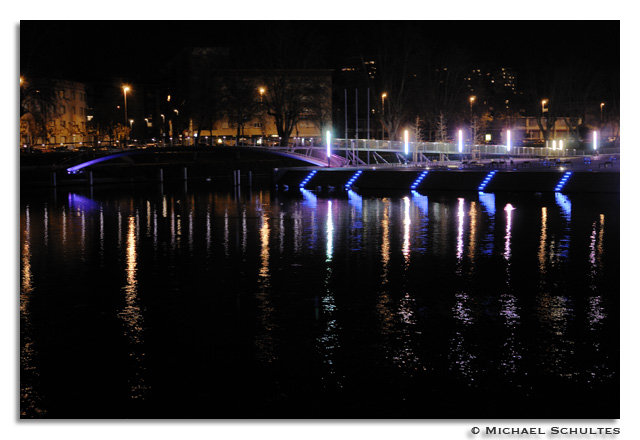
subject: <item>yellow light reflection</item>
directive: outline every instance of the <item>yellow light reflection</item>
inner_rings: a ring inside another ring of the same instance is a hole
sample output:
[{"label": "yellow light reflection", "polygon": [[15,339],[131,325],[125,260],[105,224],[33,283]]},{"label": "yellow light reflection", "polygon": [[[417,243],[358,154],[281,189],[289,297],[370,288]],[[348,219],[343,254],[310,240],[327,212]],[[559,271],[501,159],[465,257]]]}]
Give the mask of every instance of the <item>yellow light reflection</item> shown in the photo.
[{"label": "yellow light reflection", "polygon": [[390,258],[390,236],[389,213],[389,199],[383,199],[384,206],[382,223],[382,243],[381,247],[382,269],[382,274],[381,276],[383,285],[388,283],[388,278]]},{"label": "yellow light reflection", "polygon": [[126,306],[119,315],[125,322],[125,335],[128,337],[131,349],[130,356],[134,365],[134,373],[130,383],[131,398],[138,399],[144,399],[148,387],[145,383],[144,370],[145,372],[143,344],[144,320],[138,300],[137,262],[138,258],[137,251],[137,217],[129,216],[128,221],[126,248],[126,279],[127,283],[124,289]]},{"label": "yellow light reflection", "polygon": [[261,266],[258,273],[258,290],[256,295],[256,299],[258,304],[258,318],[259,326],[255,342],[258,358],[265,362],[273,362],[276,358],[274,337],[273,333],[276,327],[273,316],[275,309],[271,301],[270,296],[271,282],[269,262],[270,256],[270,236],[271,232],[268,213],[262,211],[262,223],[259,231],[260,235],[260,242],[261,250],[260,254],[261,262]]},{"label": "yellow light reflection", "polygon": [[37,354],[31,336],[32,328],[30,312],[30,301],[34,288],[32,268],[31,237],[31,222],[29,205],[25,208],[21,252],[21,290],[20,294],[21,344],[20,360],[22,373],[20,378],[21,416],[31,417],[44,415],[46,411],[40,408],[41,397],[34,387],[38,374],[33,362]]},{"label": "yellow light reflection", "polygon": [[546,273],[547,251],[547,222],[548,216],[546,207],[542,207],[541,217],[540,240],[538,255],[539,266],[541,274]]},{"label": "yellow light reflection", "polygon": [[471,266],[470,271],[473,271],[474,267],[476,253],[477,237],[477,229],[478,225],[477,218],[478,210],[476,201],[471,201],[469,213],[470,222],[469,227],[469,238],[468,255],[470,262]]},{"label": "yellow light reflection", "polygon": [[457,328],[451,341],[451,345],[449,357],[451,364],[450,368],[460,374],[468,380],[470,385],[474,379],[475,373],[473,363],[476,356],[469,351],[469,346],[465,336],[470,329],[466,328],[474,323],[471,311],[468,305],[469,297],[465,292],[460,292],[455,294],[456,302],[453,308],[453,316],[456,322]]}]

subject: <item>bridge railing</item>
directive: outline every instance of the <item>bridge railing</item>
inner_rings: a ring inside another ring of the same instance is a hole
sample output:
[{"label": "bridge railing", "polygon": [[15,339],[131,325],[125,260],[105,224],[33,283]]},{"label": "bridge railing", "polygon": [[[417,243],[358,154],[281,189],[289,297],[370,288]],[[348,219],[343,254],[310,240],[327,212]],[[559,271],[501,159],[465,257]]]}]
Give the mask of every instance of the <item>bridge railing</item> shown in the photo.
[{"label": "bridge railing", "polygon": [[[506,145],[463,144],[461,152],[458,143],[452,142],[408,142],[408,147],[409,153],[419,153],[436,154],[440,153],[449,154],[468,154],[477,153],[481,155],[487,155],[491,154],[524,157],[557,157],[572,156],[590,154],[589,151],[574,149],[567,149],[540,147],[512,147],[508,151]],[[405,143],[400,141],[355,139],[335,139],[331,147],[337,150],[389,152],[401,153],[405,151]]]}]

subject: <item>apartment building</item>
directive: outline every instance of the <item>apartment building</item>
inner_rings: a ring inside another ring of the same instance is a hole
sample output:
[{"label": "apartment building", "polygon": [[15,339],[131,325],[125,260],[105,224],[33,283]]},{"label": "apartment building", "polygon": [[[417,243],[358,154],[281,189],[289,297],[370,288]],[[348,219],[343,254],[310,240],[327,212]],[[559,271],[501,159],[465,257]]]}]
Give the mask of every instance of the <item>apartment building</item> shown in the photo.
[{"label": "apartment building", "polygon": [[55,147],[76,148],[89,140],[87,132],[87,91],[84,83],[58,80],[21,79],[21,99],[20,140],[21,146],[26,146],[43,149],[49,149]]}]

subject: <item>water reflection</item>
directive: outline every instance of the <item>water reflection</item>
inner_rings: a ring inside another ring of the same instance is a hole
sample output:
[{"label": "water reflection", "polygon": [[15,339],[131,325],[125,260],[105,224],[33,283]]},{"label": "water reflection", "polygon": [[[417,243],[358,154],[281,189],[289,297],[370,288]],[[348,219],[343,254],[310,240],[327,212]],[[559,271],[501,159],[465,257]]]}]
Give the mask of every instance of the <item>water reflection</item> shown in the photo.
[{"label": "water reflection", "polygon": [[464,378],[465,384],[469,386],[473,385],[477,369],[474,364],[476,357],[468,341],[468,337],[474,322],[472,315],[469,295],[464,292],[459,292],[455,294],[455,303],[453,307],[453,317],[456,324],[453,338],[451,340],[449,357],[451,364],[449,368],[454,372],[460,375]]},{"label": "water reflection", "polygon": [[404,229],[402,251],[404,258],[405,263],[405,267],[409,265],[410,259],[411,219],[411,213],[410,209],[411,205],[410,198],[405,196],[403,200],[404,204],[404,216],[403,221]]},{"label": "water reflection", "polygon": [[[592,382],[609,380],[616,372],[611,346],[616,310],[612,306],[610,254],[610,234],[615,234],[616,223],[593,208],[564,196],[537,197],[494,195],[480,192],[478,199],[438,194],[364,198],[352,191],[329,198],[305,190],[293,197],[282,195],[271,205],[263,192],[236,197],[223,193],[104,197],[102,201],[62,197],[63,204],[25,206],[22,215],[21,256],[22,394],[22,414],[39,412],[39,340],[33,340],[31,306],[61,308],[51,298],[82,290],[77,281],[50,274],[70,267],[81,274],[96,266],[118,283],[119,306],[118,336],[123,328],[128,356],[130,397],[147,401],[153,397],[149,390],[157,346],[150,343],[156,335],[172,333],[158,317],[177,312],[211,340],[221,358],[241,366],[230,380],[243,380],[242,375],[272,365],[263,379],[278,382],[273,388],[297,387],[296,380],[319,381],[302,386],[337,389],[350,399],[351,371],[357,371],[365,361],[373,367],[367,378],[385,377],[373,385],[372,392],[393,393],[386,388],[414,377],[457,378],[450,386],[473,387],[499,383],[500,390],[519,387],[527,374],[574,380],[587,376]],[[198,322],[197,308],[216,311],[220,332],[212,331],[210,322]],[[295,360],[304,373],[286,377],[284,361]],[[225,286],[206,296],[190,294],[219,284]],[[216,395],[202,380],[202,395]],[[69,340],[66,350],[76,350],[80,344]],[[205,365],[194,365],[194,371],[209,371]],[[96,301],[80,305],[92,311]],[[258,397],[277,402],[278,396]],[[115,333],[112,326],[102,338]],[[353,346],[363,348],[354,356]]]},{"label": "water reflection", "polygon": [[332,199],[327,201],[326,228],[326,248],[325,253],[326,273],[324,283],[324,292],[321,300],[322,308],[322,316],[325,322],[324,330],[318,339],[321,354],[325,368],[323,372],[323,384],[324,388],[336,386],[342,389],[344,377],[339,373],[335,364],[335,358],[340,349],[339,333],[340,329],[337,318],[337,310],[336,301],[332,284],[333,271],[334,269],[332,264],[334,250],[333,246],[334,234],[333,205]]},{"label": "water reflection", "polygon": [[512,213],[515,208],[509,203],[505,207],[504,209],[506,213],[506,224],[505,243],[504,248],[505,250],[503,255],[505,259],[508,263],[511,259],[511,240],[512,218]]},{"label": "water reflection", "polygon": [[[258,359],[265,362],[273,362],[276,358],[274,333],[276,326],[274,317],[275,309],[271,300],[271,289],[270,254],[270,235],[271,231],[269,223],[270,218],[267,212],[263,211],[261,218],[261,226],[259,231],[260,237],[260,259],[261,263],[258,274],[258,284],[256,297],[258,310],[258,330],[255,343],[257,349]],[[243,216],[246,215],[246,210],[243,210]]]},{"label": "water reflection", "polygon": [[605,221],[605,214],[600,214],[597,222],[593,222],[589,246],[589,259],[590,267],[589,276],[590,280],[589,287],[593,294],[588,299],[589,304],[588,313],[588,318],[590,330],[595,331],[597,328],[607,316],[603,303],[602,295],[598,292],[603,269]]},{"label": "water reflection", "polygon": [[135,399],[144,398],[148,388],[145,382],[145,373],[146,367],[145,363],[144,330],[144,319],[138,297],[138,281],[137,277],[138,263],[137,245],[138,237],[137,225],[139,220],[137,216],[129,216],[128,220],[126,248],[126,285],[124,289],[126,307],[118,314],[125,324],[125,334],[128,338],[133,375],[129,380],[130,388],[130,396]]},{"label": "water reflection", "polygon": [[493,252],[495,223],[496,206],[495,203],[495,194],[489,193],[479,192],[479,199],[484,209],[488,216],[488,225],[482,241],[482,254],[490,256]]},{"label": "water reflection", "polygon": [[43,417],[47,411],[41,407],[42,398],[38,390],[39,380],[39,372],[37,366],[37,348],[32,337],[33,329],[31,318],[31,299],[34,289],[34,282],[31,262],[32,258],[32,234],[30,208],[26,206],[23,214],[21,257],[21,282],[20,301],[21,357],[20,361],[21,371],[20,379],[21,407],[21,416],[36,417]]},{"label": "water reflection", "polygon": [[458,228],[456,254],[457,259],[460,263],[464,252],[464,220],[465,216],[464,209],[464,198],[458,198],[457,224]]}]

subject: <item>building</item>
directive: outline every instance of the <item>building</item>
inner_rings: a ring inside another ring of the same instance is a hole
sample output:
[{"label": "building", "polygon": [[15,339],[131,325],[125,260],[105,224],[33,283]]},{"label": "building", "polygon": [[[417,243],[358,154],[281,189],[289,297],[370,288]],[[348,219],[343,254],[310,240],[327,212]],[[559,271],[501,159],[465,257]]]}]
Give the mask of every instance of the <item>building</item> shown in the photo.
[{"label": "building", "polygon": [[88,111],[86,87],[84,83],[70,81],[21,78],[21,106],[20,129],[20,144],[24,147],[32,147],[42,149],[50,149],[56,147],[74,149],[89,141],[87,126],[87,119]]}]

